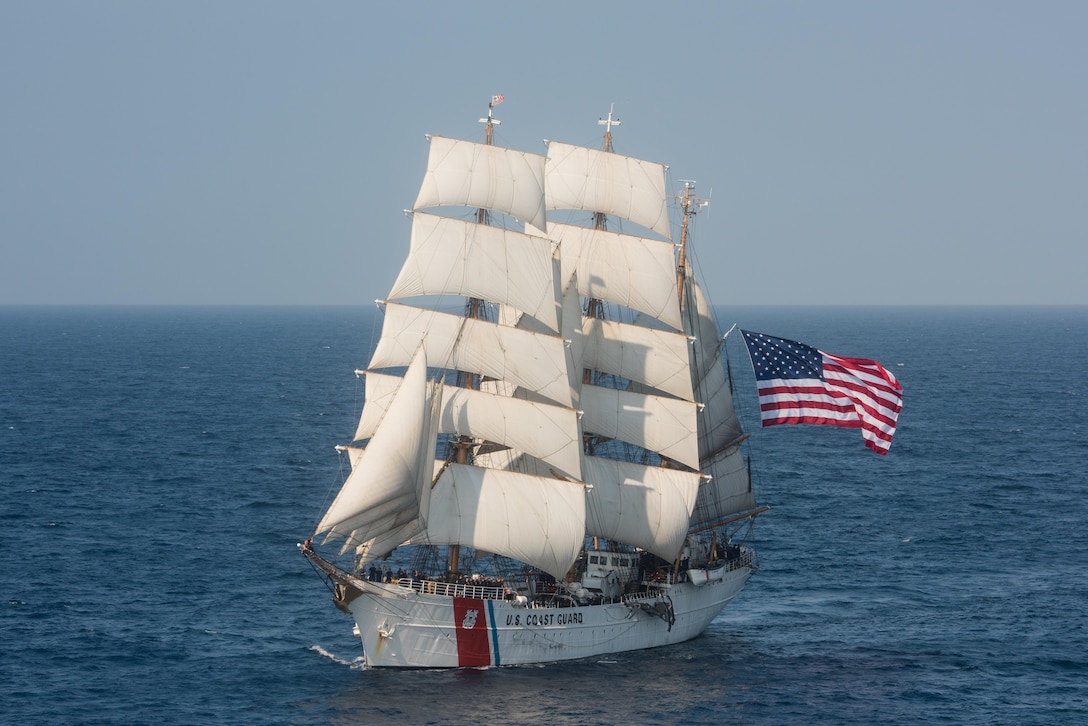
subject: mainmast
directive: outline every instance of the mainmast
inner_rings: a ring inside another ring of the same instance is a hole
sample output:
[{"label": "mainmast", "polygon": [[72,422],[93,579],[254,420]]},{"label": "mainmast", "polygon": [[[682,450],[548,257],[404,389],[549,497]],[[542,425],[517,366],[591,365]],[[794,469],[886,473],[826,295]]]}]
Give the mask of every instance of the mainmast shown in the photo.
[{"label": "mainmast", "polygon": [[[612,127],[622,125],[618,119],[613,119],[614,104],[611,104],[607,119],[599,119],[598,124],[605,127],[604,146],[604,152],[613,153],[612,138]],[[602,212],[594,212],[594,222],[596,230],[602,230],[606,229],[606,215]]]},{"label": "mainmast", "polygon": [[[611,104],[607,118],[599,119],[598,124],[605,127],[604,145],[603,150],[609,153],[613,153],[612,136],[612,127],[622,125],[619,120],[613,118],[614,104]],[[587,303],[587,317],[603,317],[602,303],[599,299],[589,299]],[[605,230],[607,226],[606,215],[602,212],[594,212],[594,228],[598,230]],[[587,370],[585,382],[589,383]]]},{"label": "mainmast", "polygon": [[[493,117],[493,107],[504,101],[504,94],[498,94],[493,96],[489,104],[487,117],[478,120],[486,125],[486,131],[485,144],[489,146],[493,144],[493,127],[502,123]],[[489,220],[489,214],[487,209],[479,208],[477,212],[477,222],[481,224],[486,224]],[[473,297],[472,302],[478,304],[481,302]]]},{"label": "mainmast", "polygon": [[[621,121],[613,118],[614,104],[611,104],[607,118],[598,119],[598,124],[605,127],[604,143],[603,150],[609,153],[613,153],[612,137],[612,127],[621,125]],[[586,303],[586,316],[592,318],[599,318],[604,317],[603,302],[595,298],[589,298]],[[606,230],[606,215],[602,212],[594,212],[594,229],[601,231]],[[588,368],[583,371],[583,384],[591,384],[592,371]],[[585,443],[586,453],[592,453],[592,440],[587,438]]]},{"label": "mainmast", "polygon": [[613,119],[614,104],[612,103],[607,119],[599,119],[598,124],[606,127],[604,150],[608,152],[613,152],[612,143],[611,127],[621,125],[621,122],[617,119]]}]

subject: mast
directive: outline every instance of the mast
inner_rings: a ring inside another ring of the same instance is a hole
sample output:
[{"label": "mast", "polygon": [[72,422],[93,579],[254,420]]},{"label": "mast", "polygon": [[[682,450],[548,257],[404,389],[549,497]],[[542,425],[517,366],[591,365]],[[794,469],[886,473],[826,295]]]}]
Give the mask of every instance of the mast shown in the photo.
[{"label": "mast", "polygon": [[[614,104],[611,104],[607,118],[598,120],[598,124],[605,127],[604,145],[603,150],[609,153],[613,153],[612,136],[612,127],[622,125],[619,120],[613,118]],[[603,317],[602,301],[590,298],[587,302],[587,317]],[[606,215],[602,212],[594,212],[594,228],[598,230],[605,230],[607,226]],[[585,382],[589,384],[589,374],[587,370]]]},{"label": "mast", "polygon": [[[489,146],[493,145],[493,134],[494,126],[502,124],[500,120],[494,118],[493,108],[504,100],[504,93],[492,96],[489,103],[487,117],[478,120],[485,125],[485,145]],[[461,434],[454,443],[456,464],[468,464],[470,452],[475,443],[471,437]],[[484,317],[484,300],[472,296],[467,302],[465,317],[477,319]],[[449,551],[449,561],[448,570],[451,578],[456,578],[459,573],[460,544],[451,544]],[[472,372],[458,372],[459,385],[468,389],[476,389],[478,385],[478,377]],[[482,207],[477,209],[477,223],[482,225],[490,223],[490,215],[487,209]]]},{"label": "mast", "polygon": [[694,195],[695,181],[683,180],[685,186],[683,196],[680,200],[682,211],[681,231],[679,247],[679,254],[677,270],[677,291],[681,309],[684,305],[684,283],[687,258],[687,245],[689,237],[689,218],[694,216],[703,208],[709,205],[709,201],[700,199]]},{"label": "mast", "polygon": [[[603,150],[608,153],[613,153],[612,136],[612,127],[621,125],[621,121],[613,118],[614,102],[610,107],[607,118],[598,119],[598,125],[605,127]],[[600,318],[604,317],[603,303],[600,299],[588,298],[586,304],[585,314],[587,318]],[[597,211],[593,213],[594,229],[601,231],[607,229],[607,219],[605,213]],[[583,384],[592,384],[592,370],[587,368],[583,372]],[[593,439],[586,437],[584,446],[586,454],[593,454]],[[597,541],[594,537],[594,549],[597,545]]]},{"label": "mast", "polygon": [[[687,246],[689,231],[689,217],[697,213],[697,208],[693,206],[692,192],[696,182],[689,180],[682,180],[684,184],[684,193],[680,200],[682,213],[681,220],[681,228],[677,266],[677,297],[682,312],[684,308],[684,291],[685,269],[687,261]],[[677,553],[673,566],[673,576],[674,582],[678,576],[684,549],[683,548]],[[663,459],[662,465],[667,467],[668,463]]]},{"label": "mast", "polygon": [[[493,95],[488,107],[488,114],[486,118],[479,119],[479,123],[484,123],[486,128],[485,137],[485,145],[489,146],[493,145],[493,132],[494,126],[502,124],[500,120],[493,118],[493,107],[504,100],[504,94]],[[482,317],[483,305],[484,301],[478,298],[469,298],[466,317],[477,318]],[[477,223],[482,224],[490,224],[490,214],[488,210],[482,207],[477,209]],[[464,388],[476,388],[476,378],[475,374],[466,374],[464,378]]]},{"label": "mast", "polygon": [[[607,119],[599,119],[598,124],[605,127],[604,145],[603,150],[608,153],[613,153],[612,136],[612,127],[622,124],[619,120],[613,118],[614,104],[611,104]],[[604,313],[602,300],[590,298],[587,302],[586,313],[587,317],[603,317]],[[607,218],[603,212],[594,212],[594,229],[603,230],[607,229]],[[590,383],[591,370],[586,369],[584,376],[584,383]]]},{"label": "mast", "polygon": [[750,520],[768,509],[757,504],[752,489],[750,458],[746,462],[739,446],[750,437],[742,431],[734,407],[731,384],[722,366],[724,340],[713,319],[713,311],[694,276],[688,277],[688,250],[692,229],[691,219],[711,202],[695,195],[696,181],[683,180],[684,192],[680,199],[682,214],[677,273],[677,291],[685,323],[685,331],[697,339],[692,348],[693,385],[705,407],[699,430],[700,470],[709,475],[708,484],[700,488],[688,535],[707,532],[746,519]]},{"label": "mast", "polygon": [[606,127],[604,151],[611,152],[613,151],[612,144],[611,127],[621,125],[621,122],[617,119],[613,119],[614,104],[612,103],[607,119],[599,119],[598,124]]}]

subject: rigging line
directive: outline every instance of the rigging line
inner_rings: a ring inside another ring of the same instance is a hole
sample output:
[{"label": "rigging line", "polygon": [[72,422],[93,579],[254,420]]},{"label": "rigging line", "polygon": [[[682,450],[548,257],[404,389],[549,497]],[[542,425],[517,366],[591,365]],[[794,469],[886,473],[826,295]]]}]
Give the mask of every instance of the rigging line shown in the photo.
[{"label": "rigging line", "polygon": [[[740,378],[734,379],[731,365],[733,356],[728,345],[729,336],[728,334],[722,338],[720,345],[727,371],[735,413],[744,430],[751,432],[760,427],[758,423],[758,406],[753,410],[752,400],[751,396],[737,396],[735,384],[742,382]],[[754,449],[759,448],[754,445],[754,437],[748,441],[748,454],[750,458]],[[751,360],[746,354],[741,354],[741,363],[747,358],[749,363],[747,370],[751,370]],[[745,345],[741,342],[737,344],[743,350]],[[730,331],[736,328],[736,323]]]},{"label": "rigging line", "polygon": [[709,461],[719,454],[733,447],[738,446],[750,438],[751,434],[750,432],[745,432],[739,437],[722,445],[715,450],[707,454],[701,458],[701,461]]},{"label": "rigging line", "polygon": [[697,534],[721,526],[746,519],[753,519],[760,514],[769,511],[770,507],[766,506],[762,506],[751,510],[733,515],[724,519],[693,529],[688,530],[688,535]]},{"label": "rigging line", "polygon": [[344,465],[344,458],[347,452],[337,447],[338,455],[338,472],[339,476],[330,483],[321,504],[318,509],[318,515],[312,526],[315,533],[323,517],[323,513],[331,506],[330,502],[330,498],[334,498],[333,492],[338,491],[346,480]]},{"label": "rigging line", "polygon": [[705,299],[715,326],[719,331],[721,328],[717,314],[717,312],[709,287],[699,282],[706,279],[696,245],[692,241],[694,237],[694,230],[689,227],[687,254],[688,264],[692,271],[692,275],[695,279],[692,280],[692,284],[697,284]]},{"label": "rigging line", "polygon": [[719,347],[724,344],[726,340],[733,331],[737,329],[737,325],[738,324],[734,323],[729,330],[724,333],[721,338],[719,343]]},{"label": "rigging line", "polygon": [[[736,527],[729,534],[730,541],[735,540],[742,528],[748,530],[740,537],[740,541],[746,541],[751,536],[754,540],[755,516],[738,522]],[[758,564],[755,562],[757,558],[756,554],[753,550],[753,563],[756,564],[756,569],[758,569]]]},{"label": "rigging line", "polygon": [[307,561],[314,571],[320,575],[325,576],[321,579],[329,591],[335,594],[335,588],[329,583],[332,579],[331,575],[330,575],[319,568],[311,561],[307,557]]},{"label": "rigging line", "polygon": [[[370,329],[370,338],[367,355],[367,360],[371,360],[377,347],[380,337],[379,331],[384,328],[384,308],[376,301],[375,311],[372,315]],[[379,323],[379,311],[383,320]]]}]

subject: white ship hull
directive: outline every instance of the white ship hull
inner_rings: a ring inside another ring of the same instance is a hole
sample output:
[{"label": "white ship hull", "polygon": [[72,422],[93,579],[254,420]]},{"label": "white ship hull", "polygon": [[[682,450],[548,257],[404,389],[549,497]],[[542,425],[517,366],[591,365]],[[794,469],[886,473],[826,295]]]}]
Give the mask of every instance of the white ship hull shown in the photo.
[{"label": "white ship hull", "polygon": [[722,578],[699,586],[685,581],[644,596],[629,596],[608,604],[562,607],[529,607],[510,600],[430,595],[399,585],[353,580],[347,608],[355,620],[368,666],[376,667],[436,668],[497,666],[570,660],[679,643],[697,637],[744,586],[752,571],[748,565],[726,572]]}]

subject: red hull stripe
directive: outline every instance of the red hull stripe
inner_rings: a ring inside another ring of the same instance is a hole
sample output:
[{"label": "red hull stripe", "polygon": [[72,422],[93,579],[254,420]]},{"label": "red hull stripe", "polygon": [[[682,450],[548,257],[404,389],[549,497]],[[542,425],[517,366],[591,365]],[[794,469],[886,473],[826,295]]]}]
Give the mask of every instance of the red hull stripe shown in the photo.
[{"label": "red hull stripe", "polygon": [[484,599],[454,597],[454,617],[459,667],[485,666],[492,665],[488,631],[488,620]]}]

